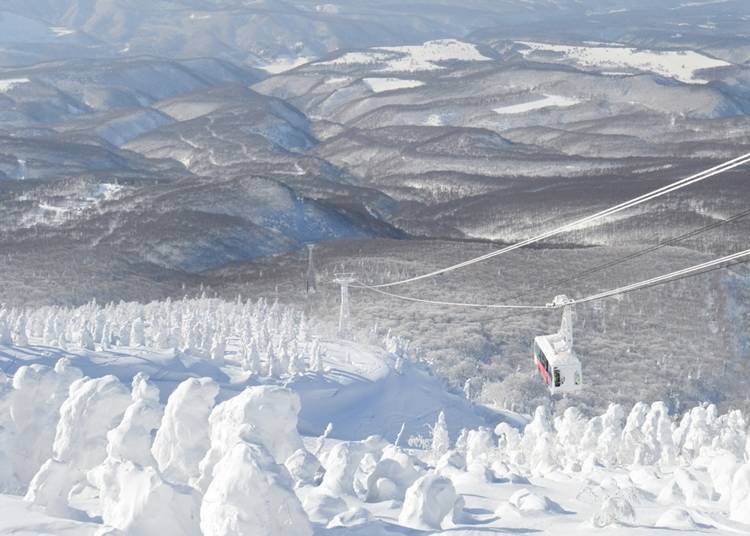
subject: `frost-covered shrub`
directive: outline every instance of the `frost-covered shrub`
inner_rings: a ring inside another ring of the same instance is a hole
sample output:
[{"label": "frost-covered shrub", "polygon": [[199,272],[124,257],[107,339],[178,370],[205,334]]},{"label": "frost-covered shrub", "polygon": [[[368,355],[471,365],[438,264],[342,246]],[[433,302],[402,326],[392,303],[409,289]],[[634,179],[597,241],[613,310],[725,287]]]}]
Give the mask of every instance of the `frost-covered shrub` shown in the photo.
[{"label": "frost-covered shrub", "polygon": [[679,502],[683,502],[689,506],[699,505],[710,500],[710,493],[706,486],[689,471],[683,468],[676,468],[671,478],[656,500],[663,504],[667,504]]},{"label": "frost-covered shrub", "polygon": [[604,430],[602,416],[596,416],[589,420],[584,429],[584,432],[579,445],[581,456],[591,460],[598,464],[597,449],[600,435],[601,436]]},{"label": "frost-covered shrub", "polygon": [[401,512],[399,516],[399,523],[407,527],[424,530],[438,530],[446,527],[453,523],[454,519],[462,515],[462,502],[456,492],[450,479],[429,472],[415,481],[407,491]]},{"label": "frost-covered shrub", "polygon": [[141,467],[129,461],[124,462],[110,457],[106,462],[89,472],[88,479],[98,489],[103,521],[105,525],[119,529],[129,536],[143,536],[177,534],[188,536],[200,536],[199,521],[200,495],[191,488],[183,486],[175,486],[162,479],[158,471],[153,467]]},{"label": "frost-covered shrub", "polygon": [[723,498],[730,498],[733,478],[740,464],[734,454],[728,451],[720,451],[710,458],[711,459],[708,465],[708,470],[714,490]]},{"label": "frost-covered shrub", "polygon": [[131,394],[132,403],[126,409],[120,424],[107,433],[107,452],[109,457],[125,461],[129,460],[140,466],[157,465],[151,452],[152,440],[161,423],[164,411],[159,401],[159,392],[157,387],[148,381],[148,376],[142,373],[137,373],[133,380]]},{"label": "frost-covered shrub", "polygon": [[292,488],[291,478],[284,467],[275,463],[274,459],[262,445],[247,443],[240,441],[232,446],[218,462],[214,468],[213,477],[202,500],[200,512],[200,526],[204,536],[276,536],[284,534],[299,536],[312,536],[312,529],[308,518]]},{"label": "frost-covered shrub", "polygon": [[602,430],[597,440],[596,450],[599,461],[606,466],[612,466],[617,464],[618,458],[618,444],[623,431],[624,409],[618,404],[610,404],[606,412],[601,419]]},{"label": "frost-covered shrub", "polygon": [[[62,348],[72,345],[94,351],[97,344],[103,349],[120,346],[135,346],[162,350],[177,349],[194,356],[210,359],[215,366],[222,366],[225,358],[243,366],[250,372],[258,374],[267,371],[276,376],[306,371],[311,367],[322,366],[322,361],[306,358],[305,349],[309,343],[310,333],[308,322],[303,315],[276,303],[270,305],[262,298],[255,302],[238,300],[231,302],[203,297],[198,299],[168,300],[143,304],[123,302],[102,306],[93,302],[77,308],[45,307],[28,312],[0,309],[0,331],[7,325],[9,333],[14,330],[18,335],[7,339],[17,345],[26,345],[30,336],[45,344]],[[227,352],[227,341],[233,338],[240,342],[240,351],[233,355]],[[320,357],[321,349],[317,346],[313,357]]]},{"label": "frost-covered shrub", "polygon": [[750,464],[746,463],[739,468],[733,478],[730,497],[730,519],[743,523],[750,524]]},{"label": "frost-covered shrub", "polygon": [[544,475],[555,470],[559,467],[556,458],[556,447],[554,434],[550,432],[539,436],[529,458],[529,466],[534,474]]},{"label": "frost-covered shrub", "polygon": [[614,496],[605,498],[599,509],[593,516],[591,521],[593,526],[599,528],[603,528],[612,525],[618,525],[622,524],[629,525],[635,523],[636,519],[635,511],[632,505],[625,498],[618,496]]},{"label": "frost-covered shrub", "polygon": [[619,462],[624,465],[631,465],[636,459],[636,454],[641,446],[644,442],[644,436],[642,430],[646,417],[649,411],[648,405],[642,402],[638,402],[633,407],[628,415],[620,440],[618,456]]},{"label": "frost-covered shrub", "polygon": [[684,415],[679,426],[674,434],[674,442],[681,452],[683,457],[689,461],[691,461],[698,456],[702,447],[710,445],[714,435],[712,429],[712,425],[714,421],[715,406],[704,407],[700,406],[694,408]]},{"label": "frost-covered shrub", "polygon": [[510,513],[519,515],[554,514],[565,513],[561,506],[546,496],[536,494],[526,489],[520,489],[511,496],[506,504],[501,505],[498,511],[500,515],[506,515]]},{"label": "frost-covered shrub", "polygon": [[7,412],[3,431],[0,435],[4,437],[5,448],[4,452],[8,462],[5,478],[0,483],[0,489],[15,493],[24,492],[33,477],[44,462],[52,456],[52,446],[55,436],[55,431],[60,415],[59,411],[62,404],[68,396],[69,386],[76,380],[82,377],[81,370],[71,366],[69,358],[62,358],[56,364],[54,369],[38,364],[20,367],[15,373],[11,386],[5,385],[3,399]]},{"label": "frost-covered shrub", "polygon": [[437,462],[434,470],[439,474],[450,478],[462,472],[466,471],[466,459],[464,455],[454,449],[445,453]]},{"label": "frost-covered shrub", "polygon": [[371,436],[364,441],[358,442],[341,442],[334,446],[325,458],[324,465],[326,471],[321,486],[324,491],[333,496],[350,495],[355,494],[354,483],[355,476],[365,455],[369,454],[375,459],[379,458],[385,445],[382,439],[376,436]]},{"label": "frost-covered shrub", "polygon": [[565,409],[562,416],[554,418],[554,428],[556,432],[560,450],[559,456],[562,465],[567,466],[574,462],[578,461],[580,456],[579,445],[584,433],[587,422],[579,409],[575,407],[570,407]]},{"label": "frost-covered shrub", "polygon": [[466,458],[467,465],[477,464],[486,465],[490,464],[494,453],[495,447],[493,435],[488,428],[480,428],[476,430],[470,430],[467,435]]},{"label": "frost-covered shrub", "polygon": [[199,464],[210,445],[209,432],[207,422],[219,389],[218,383],[209,378],[191,378],[181,383],[170,396],[167,402],[160,427],[156,434],[151,451],[160,471],[168,481],[180,484],[188,484],[190,480],[200,475]]},{"label": "frost-covered shrub", "polygon": [[735,457],[737,461],[743,461],[745,454],[745,446],[748,438],[747,433],[747,424],[745,418],[739,410],[733,410],[720,417],[717,422],[718,434],[712,439],[712,448],[728,451]]},{"label": "frost-covered shrub", "polygon": [[93,379],[84,378],[76,381],[70,386],[70,394],[60,408],[60,419],[57,425],[53,447],[53,456],[44,463],[32,480],[26,495],[26,500],[47,508],[50,513],[56,514],[67,513],[69,508],[68,499],[72,489],[85,481],[86,472],[103,462],[107,455],[107,432],[119,423],[125,410],[131,401],[129,391],[113,376],[106,376],[101,378]]},{"label": "frost-covered shrub", "polygon": [[364,456],[354,478],[354,489],[360,499],[366,502],[378,502],[386,500],[403,500],[407,489],[421,474],[418,461],[398,447],[389,444],[384,449],[380,460],[375,461],[374,457],[370,454]]},{"label": "frost-covered shrub", "polygon": [[11,332],[10,324],[10,320],[8,311],[4,309],[0,309],[0,345],[9,346],[13,344],[13,340]]},{"label": "frost-covered shrub", "polygon": [[284,463],[290,456],[303,447],[302,441],[297,430],[297,421],[300,408],[299,396],[291,390],[274,386],[247,387],[242,393],[223,402],[215,407],[208,418],[210,441],[210,447],[201,461],[199,469],[200,477],[195,484],[201,489],[205,489],[212,477],[213,466],[240,440],[264,445],[278,463]]},{"label": "frost-covered shrub", "polygon": [[505,422],[500,422],[495,428],[494,433],[497,438],[497,445],[500,452],[503,456],[508,457],[513,452],[520,448],[521,438],[520,432],[514,427]]},{"label": "frost-covered shrub", "polygon": [[665,467],[671,467],[676,462],[676,451],[673,440],[672,422],[669,418],[666,405],[662,402],[654,402],[646,416],[641,430],[643,439],[638,454],[638,463],[650,465],[660,464]]},{"label": "frost-covered shrub", "polygon": [[11,491],[18,486],[17,481],[13,473],[13,468],[12,463],[9,457],[12,441],[12,422],[10,418],[10,393],[12,393],[12,389],[11,385],[3,371],[0,369],[0,493]]},{"label": "frost-covered shrub", "polygon": [[431,450],[433,458],[437,460],[450,449],[450,440],[448,431],[444,412],[442,410],[438,416],[437,422],[432,426],[432,439]]},{"label": "frost-covered shrub", "polygon": [[526,453],[532,452],[539,438],[546,434],[553,433],[554,430],[548,408],[545,406],[538,406],[535,411],[532,421],[525,427],[520,446],[522,450]]},{"label": "frost-covered shrub", "polygon": [[320,484],[324,473],[324,469],[316,456],[304,449],[299,449],[288,457],[284,464],[295,482],[295,486],[316,485]]}]

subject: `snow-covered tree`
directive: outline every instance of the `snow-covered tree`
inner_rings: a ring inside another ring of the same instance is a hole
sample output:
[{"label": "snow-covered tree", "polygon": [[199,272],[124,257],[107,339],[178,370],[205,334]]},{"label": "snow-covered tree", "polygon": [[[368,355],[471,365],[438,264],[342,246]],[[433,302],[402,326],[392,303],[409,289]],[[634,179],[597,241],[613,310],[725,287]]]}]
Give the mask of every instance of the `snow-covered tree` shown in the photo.
[{"label": "snow-covered tree", "polygon": [[224,364],[226,349],[226,345],[224,340],[222,336],[217,333],[214,337],[211,347],[210,352],[210,356],[211,360],[215,365],[220,366]]},{"label": "snow-covered tree", "polygon": [[95,350],[95,345],[93,336],[90,331],[87,325],[85,323],[82,327],[80,334],[80,345],[82,349],[91,350],[91,351]]},{"label": "snow-covered tree", "polygon": [[320,374],[324,372],[324,368],[322,354],[322,350],[318,339],[316,337],[311,344],[310,354],[310,369],[312,372]]},{"label": "snow-covered tree", "polygon": [[259,351],[257,339],[253,338],[247,346],[245,347],[243,365],[244,370],[252,374],[256,375],[260,374],[260,351]]},{"label": "snow-covered tree", "polygon": [[0,311],[0,345],[4,345],[9,346],[13,344],[10,326],[7,317],[7,311]]},{"label": "snow-covered tree", "polygon": [[607,466],[613,466],[617,464],[618,460],[618,444],[623,432],[624,409],[618,404],[610,404],[606,412],[601,419],[602,430],[597,440],[596,452],[598,460],[603,464]]},{"label": "snow-covered tree", "polygon": [[436,422],[432,427],[432,441],[431,450],[433,459],[437,460],[450,449],[450,440],[444,411],[440,411]]}]

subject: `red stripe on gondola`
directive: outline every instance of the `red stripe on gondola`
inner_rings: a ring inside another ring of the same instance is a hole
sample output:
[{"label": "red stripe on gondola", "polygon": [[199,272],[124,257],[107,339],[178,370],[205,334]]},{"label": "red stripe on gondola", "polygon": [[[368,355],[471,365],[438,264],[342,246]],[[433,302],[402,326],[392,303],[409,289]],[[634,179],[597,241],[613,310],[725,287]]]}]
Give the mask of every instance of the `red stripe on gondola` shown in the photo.
[{"label": "red stripe on gondola", "polygon": [[538,359],[535,358],[535,362],[539,371],[543,378],[546,384],[550,384],[551,382],[551,378],[549,374]]}]

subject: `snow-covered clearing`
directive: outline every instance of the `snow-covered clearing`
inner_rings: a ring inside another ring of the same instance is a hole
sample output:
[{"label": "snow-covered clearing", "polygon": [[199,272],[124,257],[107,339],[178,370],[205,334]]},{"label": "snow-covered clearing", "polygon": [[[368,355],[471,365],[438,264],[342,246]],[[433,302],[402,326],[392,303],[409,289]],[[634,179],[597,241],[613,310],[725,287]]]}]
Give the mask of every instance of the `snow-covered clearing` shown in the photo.
[{"label": "snow-covered clearing", "polygon": [[551,107],[569,107],[580,103],[581,101],[577,99],[562,96],[552,95],[547,95],[542,98],[523,103],[496,108],[492,111],[499,114],[519,114]]},{"label": "snow-covered clearing", "polygon": [[476,45],[452,39],[429,41],[421,45],[386,47],[379,47],[362,52],[349,52],[335,59],[320,63],[323,65],[369,65],[380,66],[379,72],[412,72],[438,70],[444,68],[438,63],[452,61],[474,62],[479,61],[490,61],[491,59],[480,53]]},{"label": "snow-covered clearing", "polygon": [[257,67],[271,74],[279,74],[288,71],[315,60],[315,58],[311,57],[286,57],[284,58],[278,58],[271,62],[259,66]]},{"label": "snow-covered clearing", "polygon": [[50,27],[50,30],[58,37],[62,37],[76,33],[76,30],[65,27],[57,26],[59,27]]},{"label": "snow-covered clearing", "polygon": [[446,119],[443,114],[439,114],[433,113],[435,114],[429,114],[425,122],[425,126],[442,126],[446,124]]},{"label": "snow-covered clearing", "polygon": [[11,78],[9,79],[0,79],[0,92],[7,92],[15,87],[23,84],[30,83],[30,80],[27,78]]},{"label": "snow-covered clearing", "polygon": [[363,81],[373,92],[377,93],[401,89],[407,89],[419,87],[424,85],[424,82],[417,80],[411,80],[395,78],[364,78]]},{"label": "snow-covered clearing", "polygon": [[118,198],[127,190],[126,186],[113,183],[100,183],[91,185],[83,191],[64,200],[55,199],[54,203],[39,199],[38,210],[29,210],[24,216],[25,221],[29,226],[35,223],[53,224],[63,222],[80,216],[104,202]]},{"label": "snow-covered clearing", "polygon": [[532,56],[539,52],[547,53],[551,52],[561,55],[564,60],[572,61],[584,67],[593,67],[605,69],[629,68],[644,71],[651,72],[687,83],[706,83],[707,81],[697,76],[697,71],[704,69],[729,66],[728,62],[706,56],[697,52],[688,50],[668,50],[664,51],[641,49],[622,46],[575,46],[535,42],[522,41],[518,43],[527,46],[520,53],[526,57]]},{"label": "snow-covered clearing", "polygon": [[636,530],[644,534],[734,534],[750,532],[750,445],[745,417],[736,410],[720,416],[713,405],[697,407],[675,420],[664,403],[636,404],[631,410],[612,404],[603,415],[588,418],[572,406],[556,417],[539,407],[532,418],[496,413],[448,392],[410,354],[406,340],[374,334],[369,344],[316,338],[314,323],[295,310],[275,304],[201,298],[149,303],[92,304],[76,309],[0,310],[0,533],[84,535],[94,534],[159,535],[385,535],[513,533],[622,535]]}]

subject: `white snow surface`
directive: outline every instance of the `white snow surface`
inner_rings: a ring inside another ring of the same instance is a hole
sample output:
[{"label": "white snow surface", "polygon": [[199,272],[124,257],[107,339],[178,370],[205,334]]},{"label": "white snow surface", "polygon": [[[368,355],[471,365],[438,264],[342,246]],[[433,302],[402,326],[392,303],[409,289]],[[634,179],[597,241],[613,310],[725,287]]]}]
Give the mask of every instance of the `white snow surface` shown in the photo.
[{"label": "white snow surface", "polygon": [[569,107],[580,103],[580,100],[573,98],[556,95],[546,95],[542,98],[533,100],[523,103],[494,108],[493,111],[499,114],[518,114],[553,107]]},{"label": "white snow surface", "polygon": [[617,69],[626,68],[655,73],[687,83],[707,83],[698,74],[699,70],[712,68],[730,66],[728,62],[710,57],[694,51],[686,50],[651,50],[620,46],[576,46],[538,42],[520,41],[519,43],[526,46],[520,53],[526,57],[535,56],[538,52],[559,54],[564,60],[571,61],[583,67],[594,67],[602,69]]},{"label": "white snow surface", "polygon": [[417,80],[412,80],[387,77],[364,78],[363,81],[373,92],[378,93],[402,89],[407,89],[419,87],[424,85],[424,82]]},{"label": "white snow surface", "polygon": [[7,79],[0,79],[0,93],[7,92],[16,87],[25,84],[30,83],[30,79],[26,78],[9,78]]},{"label": "white snow surface", "polygon": [[279,58],[271,62],[259,66],[259,68],[271,74],[279,74],[288,71],[315,60],[315,58],[302,56],[303,57],[291,57]]},{"label": "white snow surface", "polygon": [[372,65],[378,67],[377,71],[384,72],[409,72],[430,71],[443,69],[440,62],[458,61],[467,62],[490,61],[491,59],[481,54],[476,45],[453,39],[427,41],[420,45],[414,45],[390,47],[378,47],[360,52],[349,52],[331,60],[319,63],[323,65],[343,66],[350,65]]},{"label": "white snow surface", "polygon": [[531,418],[497,413],[449,393],[392,338],[380,344],[325,339],[310,346],[315,325],[292,309],[265,302],[228,302],[206,298],[147,304],[87,305],[78,309],[0,310],[0,534],[129,535],[386,535],[516,533],[626,535],[634,530],[651,536],[750,533],[750,437],[745,416],[736,410],[720,415],[712,404],[692,408],[679,417],[669,415],[665,403],[637,404],[631,409],[612,404],[603,415],[586,417],[573,406],[557,417],[540,407]]}]

